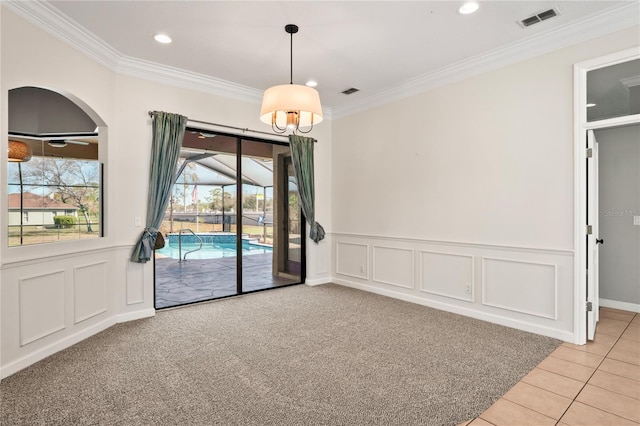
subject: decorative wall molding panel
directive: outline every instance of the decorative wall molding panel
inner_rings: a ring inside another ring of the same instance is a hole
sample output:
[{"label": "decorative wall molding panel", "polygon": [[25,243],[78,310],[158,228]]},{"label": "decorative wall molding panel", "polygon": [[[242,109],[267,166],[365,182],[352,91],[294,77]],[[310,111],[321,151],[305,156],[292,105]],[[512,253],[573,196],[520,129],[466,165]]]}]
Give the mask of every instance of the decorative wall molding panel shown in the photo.
[{"label": "decorative wall molding panel", "polygon": [[74,268],[74,323],[76,324],[107,311],[107,293],[106,262],[100,262]]},{"label": "decorative wall molding panel", "polygon": [[[67,254],[51,255],[39,262],[35,269],[33,259],[2,265],[2,285],[0,289],[0,363],[0,377],[6,377],[26,367],[97,333],[119,322],[152,316],[156,313],[150,301],[145,304],[140,303],[129,308],[126,304],[124,287],[126,282],[125,265],[121,263],[131,250],[130,245],[79,252],[74,255]],[[129,297],[142,299],[142,265],[135,264],[133,271],[138,282],[131,286],[134,290]],[[39,271],[39,275],[34,275],[34,270]]]},{"label": "decorative wall molding panel", "polygon": [[414,272],[415,268],[414,261],[414,253],[411,249],[382,246],[374,246],[373,245],[372,251],[373,281],[379,283],[413,289],[414,283]]},{"label": "decorative wall molding panel", "polygon": [[501,259],[482,257],[482,304],[557,320],[557,265],[552,265],[541,263],[518,260]]},{"label": "decorative wall molding panel", "polygon": [[338,274],[361,279],[368,280],[369,263],[368,259],[369,245],[365,244],[342,242],[337,242],[335,246],[335,269]]},{"label": "decorative wall molding panel", "polygon": [[137,263],[129,261],[129,255],[124,260],[126,267],[126,304],[129,305],[144,303],[144,264]]},{"label": "decorative wall molding panel", "polygon": [[19,290],[19,310],[20,346],[24,346],[57,332],[66,328],[65,323],[65,270],[57,270],[40,275],[21,278],[18,282]]},{"label": "decorative wall molding panel", "polygon": [[[335,264],[332,274],[332,282],[524,330],[575,343],[573,309],[574,298],[573,267],[573,252],[561,250],[487,245],[351,234],[332,233]],[[363,266],[372,270],[372,277],[361,271]]]},{"label": "decorative wall molding panel", "polygon": [[474,256],[438,252],[420,251],[420,290],[424,292],[472,302],[474,298]]}]

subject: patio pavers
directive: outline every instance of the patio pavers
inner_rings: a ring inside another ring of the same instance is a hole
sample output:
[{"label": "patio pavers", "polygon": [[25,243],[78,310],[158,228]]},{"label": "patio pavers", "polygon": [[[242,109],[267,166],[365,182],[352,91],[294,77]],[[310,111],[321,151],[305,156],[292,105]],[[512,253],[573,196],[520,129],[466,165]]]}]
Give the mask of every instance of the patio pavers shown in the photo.
[{"label": "patio pavers", "polygon": [[[180,263],[177,259],[165,258],[155,258],[155,307],[158,309],[234,295],[236,294],[236,271],[237,257],[227,257],[218,259],[189,259]],[[293,284],[300,281],[279,277],[273,277],[272,272],[272,253],[264,254],[246,255],[243,259],[243,291],[246,292]]]}]

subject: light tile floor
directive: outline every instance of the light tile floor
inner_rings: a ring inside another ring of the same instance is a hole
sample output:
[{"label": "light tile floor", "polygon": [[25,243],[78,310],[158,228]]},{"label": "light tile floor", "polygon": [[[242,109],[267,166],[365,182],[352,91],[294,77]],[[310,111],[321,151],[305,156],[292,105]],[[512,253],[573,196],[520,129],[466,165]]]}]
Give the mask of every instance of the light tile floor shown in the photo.
[{"label": "light tile floor", "polygon": [[564,343],[559,347],[493,405],[478,417],[459,426],[483,426],[568,425],[619,426],[640,424],[640,314],[602,307],[594,341],[582,346]]}]

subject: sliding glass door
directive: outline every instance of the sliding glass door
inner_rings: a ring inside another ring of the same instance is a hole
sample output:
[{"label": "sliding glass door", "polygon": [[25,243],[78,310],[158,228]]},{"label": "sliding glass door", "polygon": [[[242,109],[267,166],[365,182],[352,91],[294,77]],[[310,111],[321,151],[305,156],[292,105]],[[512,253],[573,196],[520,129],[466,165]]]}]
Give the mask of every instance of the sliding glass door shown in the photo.
[{"label": "sliding glass door", "polygon": [[165,235],[166,247],[155,252],[156,308],[164,308],[304,282],[304,238],[300,237],[304,222],[301,218],[290,161],[289,149],[287,144],[193,129],[188,129],[183,144],[180,166],[169,207],[160,231]]}]

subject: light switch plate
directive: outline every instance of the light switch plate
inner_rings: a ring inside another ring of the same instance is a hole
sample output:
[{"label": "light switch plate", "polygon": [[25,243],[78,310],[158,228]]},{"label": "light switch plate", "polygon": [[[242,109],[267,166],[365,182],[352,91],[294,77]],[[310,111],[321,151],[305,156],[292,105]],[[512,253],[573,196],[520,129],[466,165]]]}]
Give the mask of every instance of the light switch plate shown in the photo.
[{"label": "light switch plate", "polygon": [[633,224],[635,225],[639,225],[640,227],[640,216],[633,216]]},{"label": "light switch plate", "polygon": [[135,216],[134,219],[134,226],[137,227],[141,227],[141,217],[139,216]]}]

